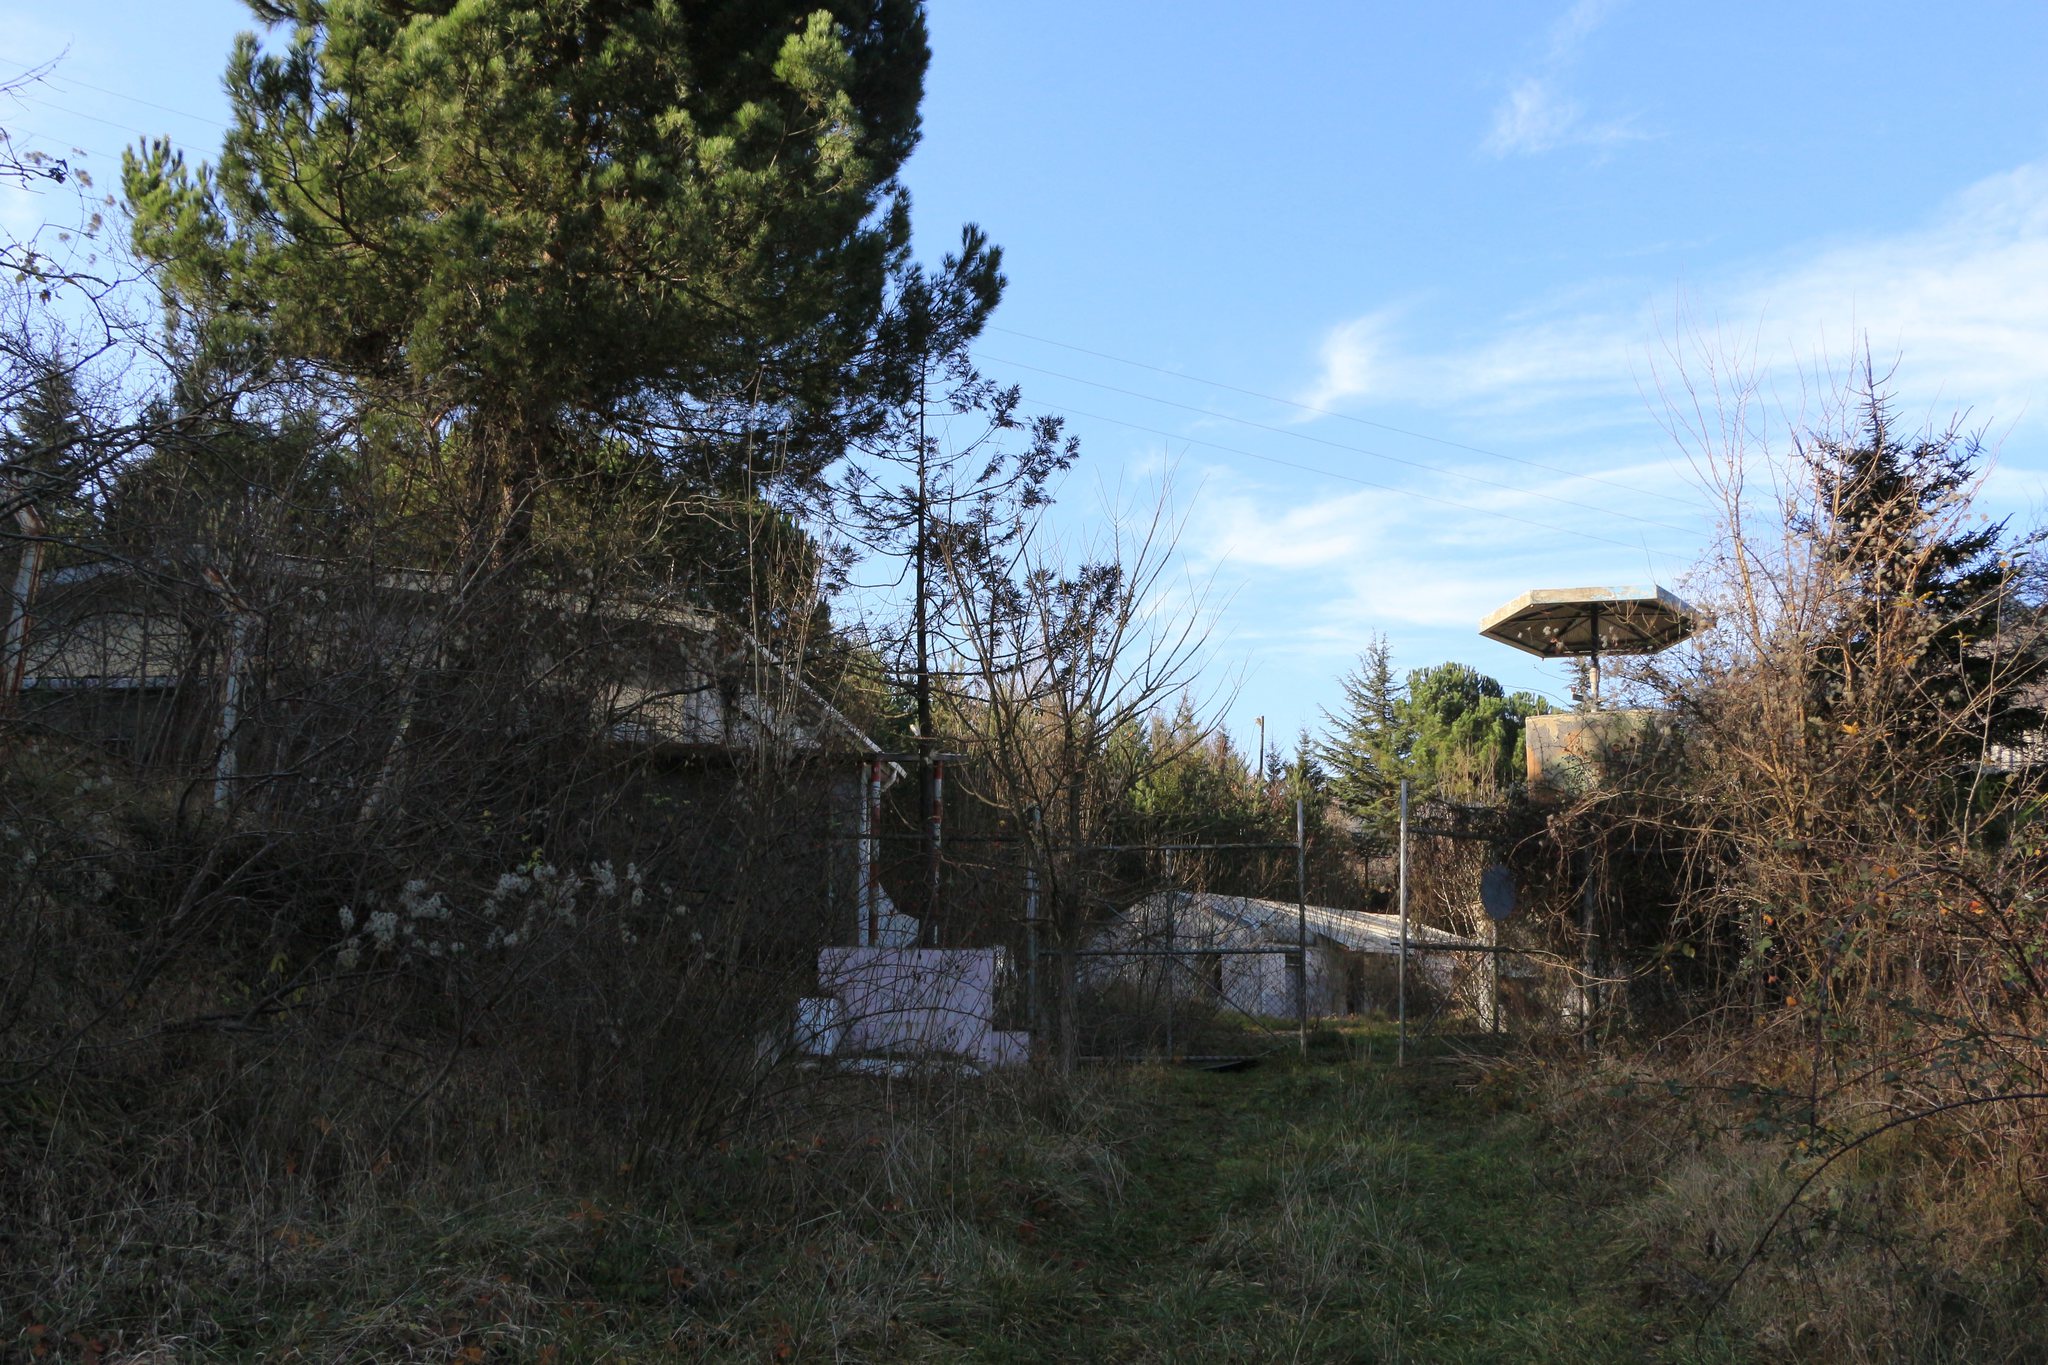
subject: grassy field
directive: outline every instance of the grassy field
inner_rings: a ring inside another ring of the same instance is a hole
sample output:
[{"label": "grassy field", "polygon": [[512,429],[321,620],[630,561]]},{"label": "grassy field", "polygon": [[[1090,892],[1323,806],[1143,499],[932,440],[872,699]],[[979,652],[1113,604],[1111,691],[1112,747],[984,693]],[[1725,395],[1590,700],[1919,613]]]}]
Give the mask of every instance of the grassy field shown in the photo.
[{"label": "grassy field", "polygon": [[565,1162],[483,1191],[374,1171],[345,1199],[298,1200],[279,1190],[263,1216],[195,1223],[190,1245],[143,1254],[131,1223],[121,1251],[83,1236],[47,1296],[16,1316],[22,1359],[593,1361],[604,1360],[1709,1361],[1753,1358],[1696,1332],[1697,1304],[1650,1292],[1611,1212],[1643,1188],[1543,1118],[1528,1064],[1431,1058],[1396,1071],[1385,1031],[1321,1035],[1308,1062],[1281,1052],[1244,1071],[1217,1073],[1157,1067],[1092,1071],[1070,1087],[1037,1078],[934,1088],[869,1083],[789,1105],[777,1137],[733,1143],[683,1178],[564,1179]]},{"label": "grassy field", "polygon": [[1734,1358],[1693,1341],[1686,1327],[1645,1308],[1607,1230],[1601,1203],[1626,1191],[1589,1187],[1584,1165],[1572,1162],[1510,1091],[1470,1067],[1428,1062],[1399,1073],[1388,1065],[1391,1039],[1364,1034],[1322,1040],[1308,1065],[1283,1053],[1241,1073],[1154,1069],[1122,1076],[1128,1127],[1110,1142],[1120,1169],[1114,1199],[1056,1210],[1006,1229],[1016,1277],[1002,1292],[927,1296],[896,1323],[893,1348],[908,1357],[1026,1360],[1638,1361]]}]

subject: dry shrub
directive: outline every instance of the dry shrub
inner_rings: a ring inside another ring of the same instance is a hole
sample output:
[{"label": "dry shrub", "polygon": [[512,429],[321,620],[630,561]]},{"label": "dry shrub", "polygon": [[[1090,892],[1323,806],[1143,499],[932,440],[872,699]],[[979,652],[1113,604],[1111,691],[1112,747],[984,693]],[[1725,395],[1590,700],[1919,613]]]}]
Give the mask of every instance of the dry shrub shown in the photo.
[{"label": "dry shrub", "polygon": [[[0,777],[0,934],[17,949],[0,969],[0,1300],[156,1342],[246,1339],[250,1325],[215,1322],[220,1303],[290,1302],[332,1270],[333,1249],[408,1237],[381,1225],[407,1204],[461,1205],[506,1185],[593,1189],[635,1171],[681,1170],[799,1084],[786,1043],[792,1002],[811,988],[814,947],[829,936],[822,786],[793,758],[751,770],[622,751],[582,706],[556,706],[530,679],[474,670],[405,717],[354,714],[355,748],[289,727],[306,695],[250,697],[242,768],[225,804],[209,800],[212,774],[133,762],[29,720],[0,733],[10,758]],[[316,782],[305,764],[260,761],[312,745],[326,754]],[[363,1351],[384,1354],[375,1324],[363,1324]]]},{"label": "dry shrub", "polygon": [[1534,1071],[1529,1102],[1562,1133],[1582,1191],[1620,1190],[1605,1216],[1615,1249],[1608,1273],[1644,1300],[1749,1339],[1761,1358],[1824,1362],[2032,1360],[2048,1341],[2038,1321],[2044,1251],[2038,1204],[2044,1173],[2032,1118],[2009,1105],[1908,1123],[1858,1143],[1855,1136],[1896,1106],[1881,1086],[1828,1096],[1818,1124],[1808,1121],[1802,1077],[1766,1044],[1726,1029],[1713,1039]]},{"label": "dry shrub", "polygon": [[1737,1315],[1767,1350],[1802,1359],[2006,1359],[2038,1354],[2042,1337],[2019,1307],[2038,1287],[2033,1209],[2048,1143],[2048,941],[2042,699],[2047,666],[2035,531],[1984,521],[1975,508],[1982,452],[1963,430],[1901,431],[1879,380],[1868,368],[1815,420],[1776,440],[1749,387],[1692,393],[1680,424],[1702,482],[1720,504],[1723,537],[1685,591],[1718,619],[1714,629],[1636,671],[1636,699],[1663,707],[1676,739],[1561,813],[1556,826],[1621,869],[1603,888],[1596,930],[1643,997],[1660,980],[1678,1006],[1669,1051],[1630,1062],[1616,1079],[1635,1091],[1612,1111],[1568,1105],[1590,1151],[1659,1181],[1663,1193],[1637,1210],[1633,1230],[1656,1272],[1649,1290]]}]

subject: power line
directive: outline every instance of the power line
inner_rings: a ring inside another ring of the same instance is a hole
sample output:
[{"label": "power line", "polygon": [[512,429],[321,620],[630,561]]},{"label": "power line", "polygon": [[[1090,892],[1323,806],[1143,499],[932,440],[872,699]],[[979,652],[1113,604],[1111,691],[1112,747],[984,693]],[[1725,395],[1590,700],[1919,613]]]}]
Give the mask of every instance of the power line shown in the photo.
[{"label": "power line", "polygon": [[116,122],[100,116],[69,108],[37,96],[25,96],[35,100],[42,108],[77,118],[85,119],[119,131],[125,132],[146,140],[154,135],[133,126]]},{"label": "power line", "polygon": [[[59,138],[23,125],[17,124],[6,130],[10,135],[17,134],[55,146],[64,146],[70,151],[108,158],[110,161],[119,159],[119,154],[110,153],[98,148],[83,146],[69,139]],[[32,151],[42,151],[58,159],[65,159],[42,148],[26,148]]]},{"label": "power line", "polygon": [[[1174,441],[1180,441],[1263,462],[1435,504],[1468,513],[1508,521],[1555,534],[1566,535],[1634,551],[1644,547],[1569,527],[1540,521],[1323,468],[1184,435],[1081,410],[1027,400],[1024,405],[1051,413],[1103,422]],[[1653,549],[1647,552],[1680,563],[1688,562],[1684,556]]]},{"label": "power line", "polygon": [[[1571,478],[1697,508],[1697,502],[1533,460],[1483,448],[1227,383],[989,323],[989,330],[1314,413]],[[1074,409],[1033,402],[1030,406],[1113,425],[1331,479],[1547,531],[1678,560],[1682,557],[1586,532],[1311,465]],[[1341,450],[1609,516],[1616,516],[1689,535],[1688,528],[1531,490],[1474,475],[1297,432],[1210,409],[990,355],[995,362]],[[43,83],[81,88],[224,129],[230,124],[71,77],[45,76]],[[147,138],[151,133],[43,100],[47,108]],[[1,56],[0,61],[29,72],[36,65]],[[100,156],[111,154],[81,147]]]},{"label": "power line", "polygon": [[[134,95],[94,84],[69,76],[46,75],[43,79],[48,84],[74,87],[117,98],[135,104],[225,129],[230,129],[232,125],[210,117],[153,102]],[[0,57],[0,62],[27,71],[35,71],[37,64],[26,63],[12,57]]]},{"label": "power line", "polygon": [[1702,507],[1698,500],[1657,492],[1598,476],[1381,422],[1236,385],[989,323],[986,329],[1191,382],[1197,383],[1309,412],[1491,458],[1506,461],[1564,476],[1597,483],[1639,496],[1657,498],[1696,509]]},{"label": "power line", "polygon": [[1440,475],[1457,478],[1607,516],[1618,517],[1687,535],[1692,529],[1615,509],[1583,502],[1420,461],[1343,443],[1122,387],[1046,369],[982,352],[981,357],[993,362],[1226,421],[1234,422],[1248,427]]}]

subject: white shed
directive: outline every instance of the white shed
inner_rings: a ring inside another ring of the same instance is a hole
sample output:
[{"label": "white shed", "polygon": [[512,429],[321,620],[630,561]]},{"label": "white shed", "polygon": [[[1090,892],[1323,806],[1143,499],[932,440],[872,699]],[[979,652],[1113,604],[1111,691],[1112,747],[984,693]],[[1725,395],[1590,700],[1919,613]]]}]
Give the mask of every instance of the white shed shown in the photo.
[{"label": "white shed", "polygon": [[[1319,906],[1300,907],[1289,902],[1202,892],[1166,891],[1143,899],[1100,928],[1087,944],[1090,951],[1103,955],[1085,958],[1082,984],[1098,989],[1121,984],[1185,999],[1205,998],[1256,1016],[1287,1018],[1297,1013],[1296,966],[1302,921],[1306,920],[1308,1012],[1325,1017],[1361,1010],[1358,967],[1362,956],[1397,958],[1401,941],[1400,916]],[[1443,950],[1484,946],[1411,921],[1408,930],[1411,969],[1433,983],[1448,985],[1454,973],[1454,954]]]}]

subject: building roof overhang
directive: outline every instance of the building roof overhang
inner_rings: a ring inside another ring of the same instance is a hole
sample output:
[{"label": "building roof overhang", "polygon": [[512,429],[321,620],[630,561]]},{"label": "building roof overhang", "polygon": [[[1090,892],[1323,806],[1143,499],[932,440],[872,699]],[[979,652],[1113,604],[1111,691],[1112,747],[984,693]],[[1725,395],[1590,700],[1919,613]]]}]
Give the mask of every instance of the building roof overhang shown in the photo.
[{"label": "building roof overhang", "polygon": [[1533,590],[1520,595],[1480,621],[1481,635],[1542,658],[1656,653],[1713,624],[1713,618],[1658,585],[1616,587],[1581,587]]}]

